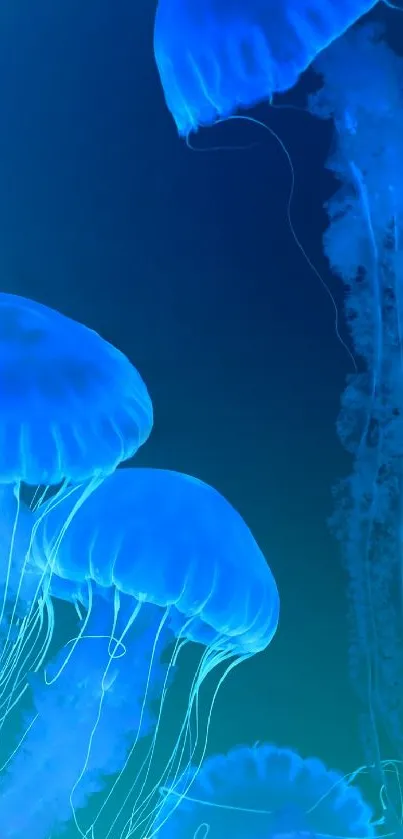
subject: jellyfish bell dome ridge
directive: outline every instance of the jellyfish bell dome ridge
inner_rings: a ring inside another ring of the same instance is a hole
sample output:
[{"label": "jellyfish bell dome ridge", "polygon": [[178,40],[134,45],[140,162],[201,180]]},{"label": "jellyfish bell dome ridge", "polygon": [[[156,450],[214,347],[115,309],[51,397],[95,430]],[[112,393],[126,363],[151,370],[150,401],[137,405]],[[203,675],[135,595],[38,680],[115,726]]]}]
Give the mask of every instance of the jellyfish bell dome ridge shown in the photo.
[{"label": "jellyfish bell dome ridge", "polygon": [[87,583],[93,583],[105,590],[113,589],[131,597],[140,604],[148,603],[169,611],[169,621],[176,634],[208,646],[232,651],[237,655],[251,655],[266,648],[276,632],[279,615],[279,596],[274,578],[267,562],[248,527],[240,515],[219,492],[196,478],[169,470],[145,468],[123,468],[106,478],[76,511],[60,540],[59,535],[75,504],[74,495],[66,497],[38,523],[33,548],[35,560],[39,567],[51,562],[54,573],[60,578],[75,583],[78,589]]},{"label": "jellyfish bell dome ridge", "polygon": [[154,32],[154,53],[167,106],[175,122],[179,135],[185,136],[203,126],[209,126],[236,113],[239,108],[248,109],[262,102],[270,102],[273,95],[292,89],[302,74],[322,51],[376,4],[377,0],[158,0]]},{"label": "jellyfish bell dome ridge", "polygon": [[89,328],[39,303],[11,294],[0,293],[0,482],[54,485],[66,480],[80,482],[112,472],[121,461],[131,457],[150,435],[153,419],[152,405],[146,386],[138,372],[125,355]]}]

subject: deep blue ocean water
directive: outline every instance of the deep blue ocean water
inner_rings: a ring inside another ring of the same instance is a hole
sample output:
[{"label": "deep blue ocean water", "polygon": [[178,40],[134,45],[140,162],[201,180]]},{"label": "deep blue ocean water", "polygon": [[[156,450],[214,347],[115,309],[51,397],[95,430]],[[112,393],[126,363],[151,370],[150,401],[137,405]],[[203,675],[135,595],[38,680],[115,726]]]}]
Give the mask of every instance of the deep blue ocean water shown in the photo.
[{"label": "deep blue ocean water", "polygon": [[[243,514],[269,559],[280,588],[283,610],[278,636],[267,652],[247,664],[248,675],[235,673],[223,689],[213,721],[210,751],[224,750],[240,739],[246,742],[268,739],[321,757],[328,763],[349,771],[362,760],[355,701],[348,679],[345,578],[326,520],[332,509],[331,487],[350,467],[334,427],[345,376],[352,367],[336,336],[331,301],[293,240],[287,217],[291,169],[276,139],[249,123],[232,122],[201,133],[192,140],[194,151],[179,140],[162,96],[152,54],[153,2],[98,0],[5,0],[0,16],[0,289],[30,296],[90,325],[128,354],[148,383],[155,407],[155,430],[136,460],[139,464],[172,468],[191,473],[215,485]],[[326,220],[322,205],[335,186],[323,165],[332,141],[331,127],[299,111],[261,108],[254,114],[276,130],[290,153],[296,176],[291,212],[297,236],[341,308],[342,288],[329,272],[320,247]],[[300,103],[316,82],[310,73],[287,101]]]}]

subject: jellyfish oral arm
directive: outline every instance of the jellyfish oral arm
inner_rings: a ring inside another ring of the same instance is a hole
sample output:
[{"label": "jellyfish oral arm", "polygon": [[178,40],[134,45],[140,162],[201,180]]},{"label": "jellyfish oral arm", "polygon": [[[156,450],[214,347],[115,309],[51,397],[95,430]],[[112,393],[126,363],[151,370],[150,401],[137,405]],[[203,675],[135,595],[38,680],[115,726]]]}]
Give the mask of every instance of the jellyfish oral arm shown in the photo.
[{"label": "jellyfish oral arm", "polygon": [[403,247],[403,183],[400,163],[403,61],[389,49],[378,26],[365,26],[354,30],[322,56],[316,66],[323,79],[323,87],[311,100],[311,110],[318,116],[334,119],[337,145],[327,164],[340,185],[326,206],[330,222],[323,243],[332,270],[342,279],[346,289],[346,313],[354,350],[361,368],[348,378],[337,426],[340,439],[353,458],[352,473],[336,490],[337,504],[332,526],[342,545],[342,555],[349,577],[349,597],[352,626],[350,657],[351,675],[363,703],[368,759],[376,765],[387,796],[388,784],[383,772],[378,733],[381,727],[394,748],[403,748],[403,710],[400,699],[403,688],[402,635],[403,437]]}]

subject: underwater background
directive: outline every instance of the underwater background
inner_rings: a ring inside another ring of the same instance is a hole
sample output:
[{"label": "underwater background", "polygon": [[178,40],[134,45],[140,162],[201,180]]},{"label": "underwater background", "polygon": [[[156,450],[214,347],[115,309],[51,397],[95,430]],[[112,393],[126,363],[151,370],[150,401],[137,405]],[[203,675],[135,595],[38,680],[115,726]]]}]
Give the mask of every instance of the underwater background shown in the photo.
[{"label": "underwater background", "polygon": [[[59,0],[6,0],[0,15],[0,290],[29,296],[93,327],[128,355],[147,382],[155,409],[155,427],[149,442],[136,457],[135,464],[164,467],[191,473],[215,486],[241,512],[268,558],[280,589],[282,612],[279,630],[272,646],[231,675],[218,697],[208,748],[209,753],[225,751],[240,742],[273,741],[322,758],[327,764],[349,772],[363,761],[356,704],[347,673],[346,585],[337,547],[325,523],[332,510],[331,486],[349,470],[349,461],[336,436],[335,425],[342,388],[352,363],[335,335],[334,310],[328,294],[295,243],[286,215],[292,175],[285,153],[271,134],[248,122],[232,121],[196,135],[192,150],[179,140],[163,99],[153,59],[152,42],[154,3],[129,0]],[[332,141],[331,127],[297,110],[275,110],[263,107],[253,113],[277,131],[290,154],[296,174],[291,212],[296,234],[341,308],[342,284],[329,273],[320,243],[326,222],[323,203],[335,187],[323,165]],[[286,101],[301,103],[316,81],[309,73]],[[403,20],[393,19],[393,47],[403,35]],[[371,17],[392,21],[384,7]]]}]

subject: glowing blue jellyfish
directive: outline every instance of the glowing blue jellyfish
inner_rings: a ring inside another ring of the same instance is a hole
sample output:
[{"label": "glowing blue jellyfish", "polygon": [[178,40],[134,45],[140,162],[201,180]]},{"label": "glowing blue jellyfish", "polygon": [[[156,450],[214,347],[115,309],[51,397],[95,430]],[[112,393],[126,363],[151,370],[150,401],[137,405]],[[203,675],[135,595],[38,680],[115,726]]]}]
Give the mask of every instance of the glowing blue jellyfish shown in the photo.
[{"label": "glowing blue jellyfish", "polygon": [[31,521],[21,502],[22,482],[37,490],[33,501],[47,500],[42,507],[42,516],[75,487],[76,507],[122,461],[132,456],[149,435],[152,425],[152,405],[146,388],[139,374],[125,356],[89,329],[38,303],[9,294],[0,294],[0,479],[1,525],[2,553],[0,563],[0,735],[4,720],[27,687],[24,674],[39,669],[46,655],[53,632],[53,607],[43,579],[35,577],[30,559]]},{"label": "glowing blue jellyfish", "polygon": [[103,588],[113,587],[134,597],[138,603],[150,602],[165,609],[173,609],[176,621],[183,624],[180,634],[203,643],[211,641],[227,651],[233,650],[246,655],[260,651],[268,645],[277,627],[279,604],[276,586],[264,556],[242,518],[216,490],[197,479],[174,471],[154,469],[123,469],[113,474],[89,497],[60,537],[64,522],[69,521],[75,500],[73,491],[42,518],[40,512],[33,551],[34,559],[59,577],[80,584],[92,580]]},{"label": "glowing blue jellyfish", "polygon": [[201,127],[210,125],[219,119],[228,117],[241,108],[248,108],[262,101],[270,101],[274,94],[283,92],[293,87],[301,74],[321,51],[352,25],[355,21],[376,4],[376,0],[159,0],[155,19],[154,51],[167,105],[175,121],[179,134],[185,136]]},{"label": "glowing blue jellyfish", "polygon": [[160,839],[217,839],[299,839],[305,838],[364,839],[377,835],[371,809],[365,802],[358,788],[350,783],[357,773],[349,777],[328,769],[318,758],[303,758],[294,751],[268,744],[254,747],[237,747],[228,754],[207,759],[200,769],[189,770],[172,788],[168,785],[163,791],[162,801],[152,834]]},{"label": "glowing blue jellyfish", "polygon": [[152,406],[146,387],[137,371],[124,355],[93,331],[38,303],[9,294],[0,294],[0,482],[19,485],[22,481],[32,485],[56,485],[65,481],[82,482],[111,473],[119,463],[132,456],[148,437],[152,427]]},{"label": "glowing blue jellyfish", "polygon": [[[91,818],[95,836],[99,821],[105,826],[112,807],[119,809],[120,784],[115,791],[112,776],[120,772],[133,746],[150,733],[156,721],[152,705],[162,692],[168,664],[161,664],[160,656],[169,636],[168,630],[156,641],[156,618],[146,606],[137,617],[135,628],[129,626],[133,605],[130,598],[121,595],[117,615],[94,585],[89,594],[90,613],[85,628],[48,663],[44,671],[30,679],[31,701],[25,710],[18,737],[13,740],[17,747],[0,775],[0,818],[2,839],[21,839],[24,835],[34,839],[45,839],[72,822],[74,835],[79,835],[83,810],[94,793],[98,793],[98,805]],[[153,653],[152,662],[149,657],[151,649]]]},{"label": "glowing blue jellyfish", "polygon": [[385,791],[391,824],[401,830],[400,806],[394,807],[394,793],[382,768],[381,753],[388,739],[393,755],[403,758],[403,603],[402,594],[403,428],[403,298],[402,291],[403,235],[402,143],[403,121],[403,59],[391,50],[380,27],[366,25],[354,29],[321,56],[316,67],[322,78],[322,86],[309,103],[313,113],[322,118],[332,118],[336,132],[328,165],[339,185],[326,207],[330,221],[323,242],[331,268],[345,284],[346,315],[357,363],[356,371],[348,377],[337,428],[342,443],[352,456],[351,474],[339,485],[333,527],[342,547],[343,561],[348,573],[351,628],[350,662],[351,676],[362,703],[364,739],[367,761],[374,764]]},{"label": "glowing blue jellyfish", "polygon": [[[243,519],[219,493],[201,481],[180,473],[153,469],[121,469],[106,479],[71,516],[75,503],[74,491],[43,515],[38,510],[32,554],[42,574],[76,586],[75,600],[81,609],[79,592],[86,592],[80,629],[68,648],[66,668],[75,668],[74,661],[90,648],[86,639],[95,635],[108,639],[102,680],[114,688],[115,652],[123,649],[129,639],[127,654],[134,648],[141,663],[130,679],[130,694],[137,698],[139,689],[146,707],[150,696],[159,695],[158,720],[147,754],[137,757],[135,738],[129,759],[133,760],[132,780],[111,821],[109,830],[139,831],[136,835],[146,837],[155,804],[155,795],[168,776],[179,775],[190,761],[203,758],[210,717],[219,685],[236,664],[267,647],[277,629],[279,600],[275,581],[263,555]],[[172,676],[191,641],[199,643],[199,652],[176,733],[168,710]],[[97,726],[102,724],[102,713],[90,729],[86,723],[75,734],[89,749],[79,773],[75,762],[76,784],[64,792],[74,804],[78,792],[91,787],[91,753]],[[49,758],[53,738],[42,732],[41,740],[46,744],[46,761],[34,770],[38,784],[41,770],[40,788],[52,799],[56,781],[49,769],[58,757]],[[208,673],[221,666],[210,702],[210,710],[203,724],[198,695]],[[80,686],[66,690],[56,675],[51,689],[58,698],[59,724],[64,728],[63,697],[80,695]],[[157,759],[159,744],[168,731],[172,743],[170,753],[161,766]],[[105,828],[105,813],[84,826],[97,837]],[[166,679],[161,681],[160,655],[166,661]],[[30,754],[30,731],[24,741],[24,754]],[[39,700],[43,707],[47,690],[44,684]],[[98,606],[95,620],[93,608],[95,589]],[[131,668],[123,657],[117,667]],[[126,811],[126,828],[119,823]],[[25,788],[26,810],[31,805]],[[37,831],[38,839],[49,834]],[[66,753],[64,761],[74,760]],[[79,661],[76,668],[86,670]]]}]

